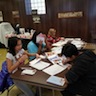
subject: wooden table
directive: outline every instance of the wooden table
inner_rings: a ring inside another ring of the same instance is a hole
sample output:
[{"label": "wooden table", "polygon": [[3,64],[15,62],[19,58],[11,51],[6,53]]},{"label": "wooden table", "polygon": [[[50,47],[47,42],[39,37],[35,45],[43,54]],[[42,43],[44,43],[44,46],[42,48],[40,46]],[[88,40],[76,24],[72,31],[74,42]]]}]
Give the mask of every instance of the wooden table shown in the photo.
[{"label": "wooden table", "polygon": [[[42,71],[37,71],[36,74],[32,75],[34,76],[26,75],[21,75],[21,70],[20,69],[13,74],[11,76],[14,80],[21,81],[27,84],[34,85],[38,87],[39,87],[39,91],[40,95],[41,96],[41,87],[51,89],[53,90],[53,96],[56,96],[54,94],[54,90],[63,91],[64,90],[64,86],[59,86],[52,84],[46,82],[46,80],[51,76],[47,74]],[[84,49],[92,49],[95,53],[96,51],[96,44],[87,43],[84,47]],[[64,74],[68,71],[66,70],[58,74],[57,75],[57,76],[64,77]],[[28,67],[28,64],[27,65]]]},{"label": "wooden table", "polygon": [[[54,90],[63,91],[64,90],[64,86],[59,86],[52,84],[46,82],[46,80],[51,76],[47,74],[42,71],[40,71],[38,70],[33,76],[31,75],[21,75],[21,69],[20,69],[13,74],[11,76],[14,80],[21,81],[27,84],[34,85],[38,87],[39,88],[39,92],[40,94],[38,95],[42,96],[41,93],[41,87],[44,88],[52,89],[53,91],[53,96],[56,96],[54,94]],[[65,74],[67,70],[64,71],[57,75],[57,76],[64,77],[64,73]]]}]

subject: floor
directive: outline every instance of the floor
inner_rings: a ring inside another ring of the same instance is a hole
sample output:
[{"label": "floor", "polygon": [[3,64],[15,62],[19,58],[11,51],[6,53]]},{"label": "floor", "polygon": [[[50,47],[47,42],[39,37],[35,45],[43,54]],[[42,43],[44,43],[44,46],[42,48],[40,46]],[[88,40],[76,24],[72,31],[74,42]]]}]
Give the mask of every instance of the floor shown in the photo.
[{"label": "floor", "polygon": [[[2,63],[5,59],[6,61],[6,54],[8,50],[4,48],[0,48],[0,71],[1,69]],[[16,96],[20,94],[22,94],[22,92],[15,86],[14,86],[9,93],[9,96]],[[42,87],[42,96],[52,96],[52,90],[47,89],[43,89]],[[55,96],[62,96],[60,92],[56,91],[55,92]],[[1,96],[7,96],[7,91],[4,92],[4,93],[0,95]],[[33,86],[32,85],[32,90],[36,91],[35,90],[35,87]]]}]

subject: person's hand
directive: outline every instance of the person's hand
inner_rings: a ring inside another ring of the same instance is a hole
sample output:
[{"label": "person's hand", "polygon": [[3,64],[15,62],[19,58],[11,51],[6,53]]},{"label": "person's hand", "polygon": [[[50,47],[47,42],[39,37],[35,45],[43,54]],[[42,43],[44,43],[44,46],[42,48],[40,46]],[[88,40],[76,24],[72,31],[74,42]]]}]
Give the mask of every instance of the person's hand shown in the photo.
[{"label": "person's hand", "polygon": [[36,58],[40,58],[40,55],[38,54],[36,54]]},{"label": "person's hand", "polygon": [[47,36],[44,34],[45,35],[43,35],[46,40]]},{"label": "person's hand", "polygon": [[63,59],[62,62],[64,64],[68,63],[70,60],[70,58],[65,58],[67,59]]},{"label": "person's hand", "polygon": [[39,45],[42,45],[43,42],[41,41],[39,41]]},{"label": "person's hand", "polygon": [[72,66],[73,65],[69,64],[68,65],[67,69],[70,70]]},{"label": "person's hand", "polygon": [[62,62],[64,64],[68,63],[67,62],[67,60],[63,59]]},{"label": "person's hand", "polygon": [[26,55],[22,55],[22,56],[18,61],[21,63],[25,61],[27,58],[28,60],[28,56]]},{"label": "person's hand", "polygon": [[61,37],[60,40],[64,41],[66,39],[63,37]]}]

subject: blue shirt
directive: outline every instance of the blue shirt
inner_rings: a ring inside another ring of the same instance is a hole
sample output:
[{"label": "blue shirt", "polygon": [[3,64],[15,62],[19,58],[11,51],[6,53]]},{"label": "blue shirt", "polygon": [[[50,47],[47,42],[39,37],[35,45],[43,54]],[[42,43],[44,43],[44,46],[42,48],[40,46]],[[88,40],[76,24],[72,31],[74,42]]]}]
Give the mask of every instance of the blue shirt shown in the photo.
[{"label": "blue shirt", "polygon": [[[34,42],[32,41],[30,41],[27,46],[27,49],[29,53],[33,53],[33,54],[38,52],[38,48]],[[36,57],[34,56],[30,56],[29,59],[30,61],[34,59]],[[42,44],[42,48],[44,48],[46,44]]]},{"label": "blue shirt", "polygon": [[[35,45],[33,41],[30,41],[27,46],[28,51],[29,53],[33,53],[33,54],[38,52],[38,46],[37,48],[36,43]],[[36,56],[33,56],[29,57],[29,60],[33,60],[35,57]]]}]

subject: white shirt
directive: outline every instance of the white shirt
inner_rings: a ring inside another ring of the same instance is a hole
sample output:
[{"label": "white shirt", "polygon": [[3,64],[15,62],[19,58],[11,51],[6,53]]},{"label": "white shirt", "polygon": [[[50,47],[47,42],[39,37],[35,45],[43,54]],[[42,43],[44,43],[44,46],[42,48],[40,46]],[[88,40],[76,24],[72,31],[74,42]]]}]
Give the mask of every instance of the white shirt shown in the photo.
[{"label": "white shirt", "polygon": [[[7,53],[6,58],[10,59],[13,63],[14,65],[17,61],[17,59],[18,59],[23,55],[24,51],[24,49],[22,49],[14,56],[10,53],[9,52]],[[13,73],[18,69],[16,69],[11,73]]]}]

